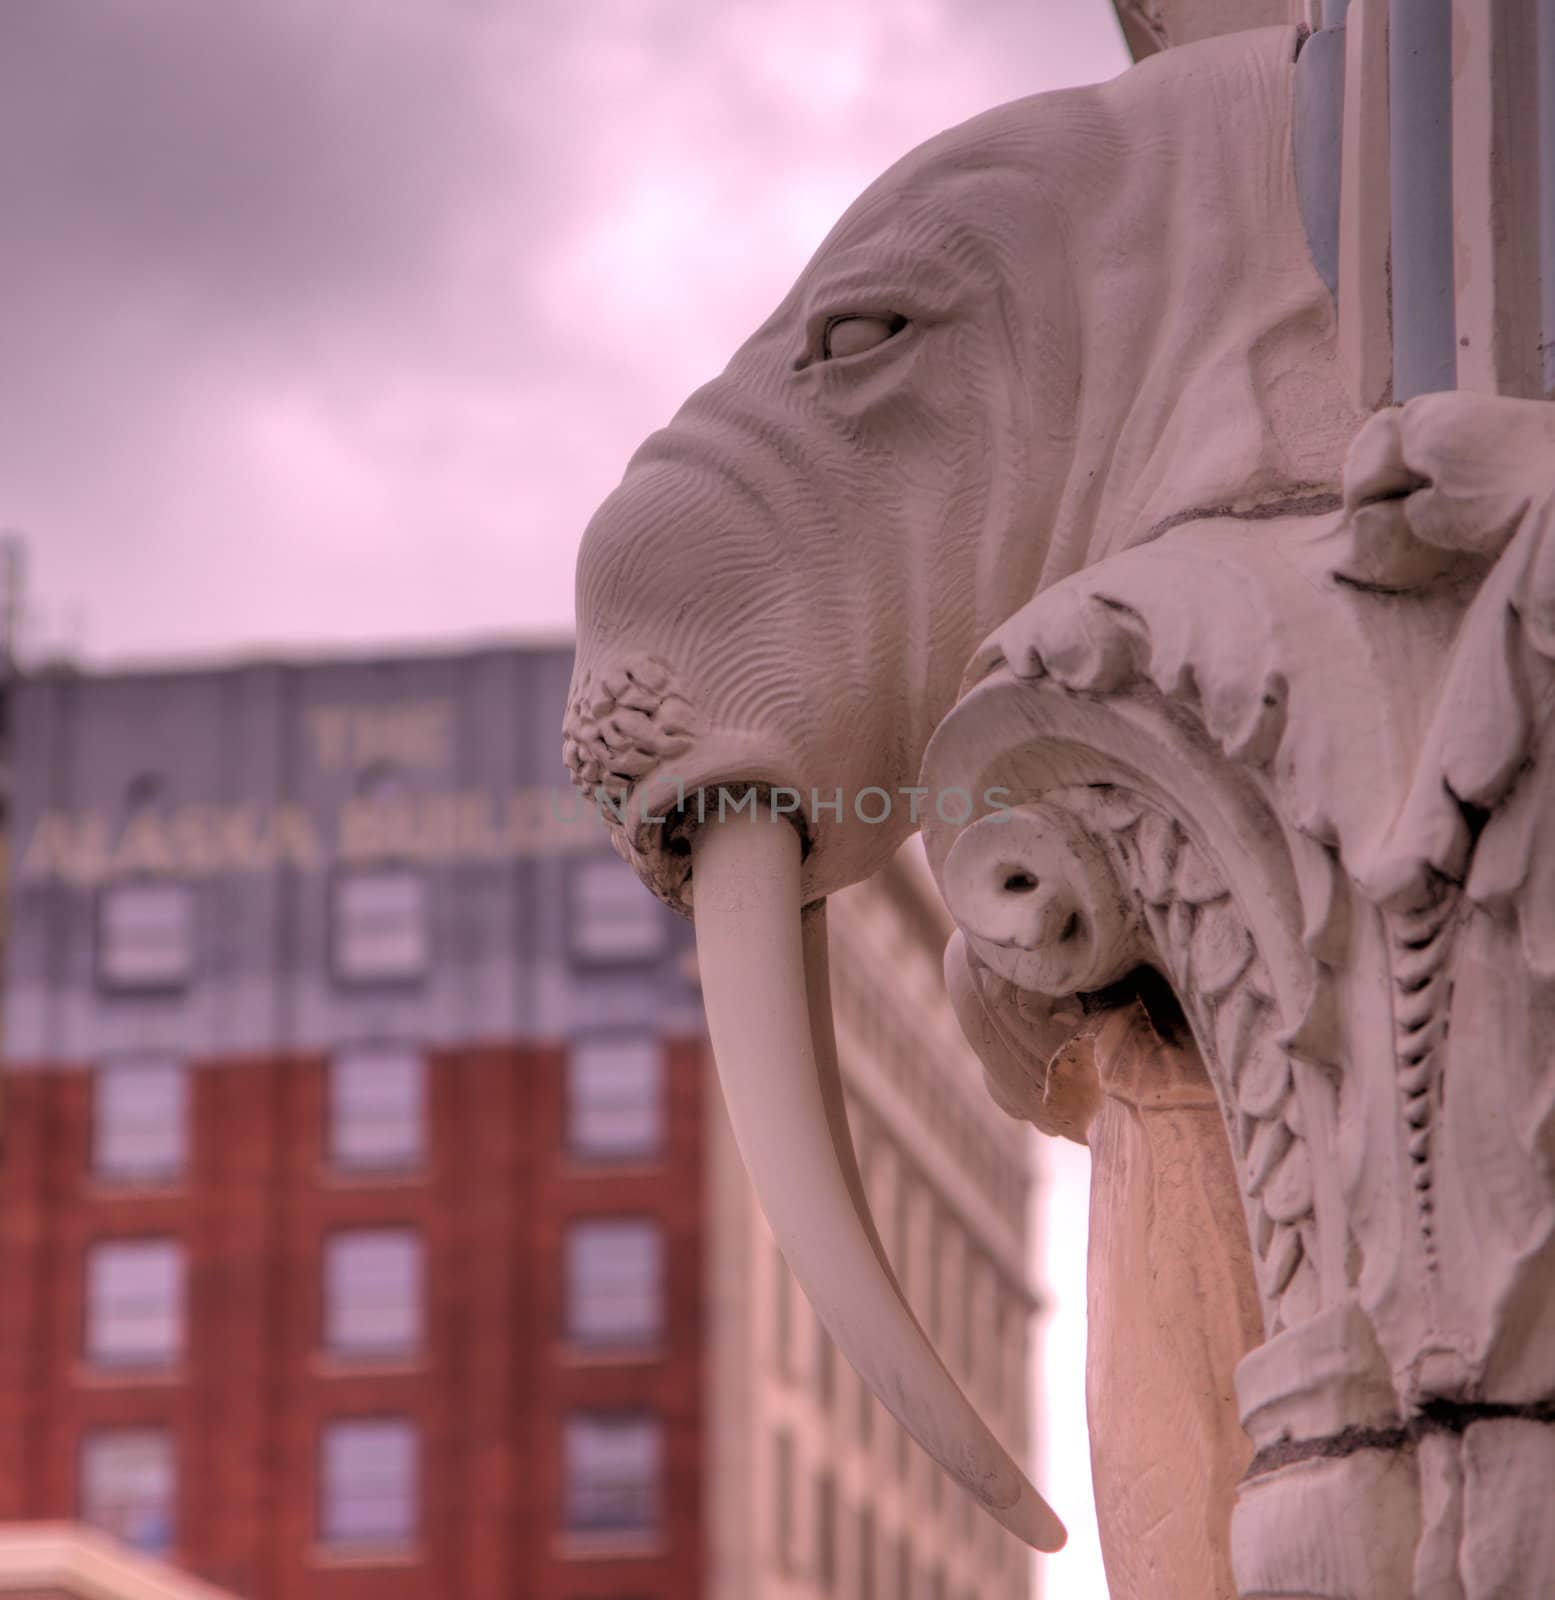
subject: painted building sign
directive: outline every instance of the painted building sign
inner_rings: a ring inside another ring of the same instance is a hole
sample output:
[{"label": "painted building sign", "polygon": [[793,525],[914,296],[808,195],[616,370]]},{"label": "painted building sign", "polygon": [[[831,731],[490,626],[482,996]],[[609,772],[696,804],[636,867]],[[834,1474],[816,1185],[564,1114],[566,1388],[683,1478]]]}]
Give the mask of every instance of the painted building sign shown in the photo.
[{"label": "painted building sign", "polygon": [[19,874],[22,881],[55,880],[83,886],[145,874],[197,878],[291,868],[303,872],[389,859],[431,865],[482,863],[598,851],[606,838],[592,805],[570,791],[555,787],[528,787],[504,793],[470,789],[346,802],[333,816],[322,817],[289,802],[267,810],[250,804],[222,807],[195,804],[136,814],[121,826],[98,814],[45,813],[35,824],[20,853]]},{"label": "painted building sign", "polygon": [[284,869],[308,872],[388,860],[443,866],[490,863],[599,851],[606,839],[594,807],[566,786],[523,786],[505,790],[455,785],[456,707],[449,699],[426,698],[379,705],[317,705],[303,715],[304,748],[314,771],[331,777],[421,773],[420,783],[443,785],[409,793],[401,785],[349,797],[330,814],[289,801],[268,808],[250,803],[222,806],[195,803],[141,808],[127,818],[96,811],[45,811],[22,840],[17,873],[22,882],[52,881],[85,886],[146,874],[201,878]]}]

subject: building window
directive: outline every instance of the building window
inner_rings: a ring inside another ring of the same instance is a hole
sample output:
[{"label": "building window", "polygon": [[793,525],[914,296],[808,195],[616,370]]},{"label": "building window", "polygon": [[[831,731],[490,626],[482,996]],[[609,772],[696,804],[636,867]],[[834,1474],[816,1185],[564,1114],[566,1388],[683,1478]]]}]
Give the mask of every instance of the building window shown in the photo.
[{"label": "building window", "polygon": [[873,1394],[863,1380],[859,1379],[856,1387],[857,1409],[856,1419],[858,1441],[861,1448],[868,1449],[873,1445],[875,1433],[875,1414],[876,1402]]},{"label": "building window", "polygon": [[619,963],[649,960],[659,955],[664,945],[667,912],[623,862],[612,857],[576,862],[569,874],[569,946],[574,959],[591,963]]},{"label": "building window", "polygon": [[787,1380],[794,1376],[794,1281],[787,1263],[777,1244],[773,1242],[770,1253],[773,1273],[772,1324],[773,1348],[773,1364],[778,1375]]},{"label": "building window", "polygon": [[86,1263],[86,1356],[94,1363],[115,1367],[172,1365],[182,1356],[184,1311],[184,1258],[181,1245],[173,1239],[104,1240],[89,1247]]},{"label": "building window", "polygon": [[927,1300],[926,1329],[932,1342],[937,1346],[941,1343],[944,1333],[943,1311],[945,1300],[943,1279],[946,1271],[947,1227],[935,1208],[931,1204],[924,1226],[927,1237],[928,1259],[923,1289]]},{"label": "building window", "polygon": [[649,1159],[660,1154],[663,1142],[663,1053],[657,1040],[634,1035],[603,1035],[580,1039],[572,1046],[567,1067],[567,1146],[573,1156],[589,1160]]},{"label": "building window", "polygon": [[425,1062],[421,1053],[404,1045],[371,1045],[341,1051],[331,1062],[329,1073],[328,1150],[332,1164],[354,1170],[412,1169],[423,1160],[425,1137]]},{"label": "building window", "polygon": [[836,1590],[838,1574],[837,1501],[835,1481],[831,1473],[821,1473],[815,1480],[814,1514],[815,1522],[815,1577],[820,1593],[831,1596]]},{"label": "building window", "polygon": [[104,888],[99,899],[97,963],[99,982],[116,989],[167,989],[185,986],[192,976],[194,943],[193,893],[189,885],[162,880],[120,882]]},{"label": "building window", "polygon": [[917,1275],[913,1254],[913,1221],[914,1199],[912,1188],[903,1163],[898,1159],[896,1167],[896,1181],[893,1212],[894,1246],[889,1252],[892,1267],[903,1295],[910,1303],[914,1301]]},{"label": "building window", "polygon": [[980,1385],[983,1380],[979,1365],[980,1353],[977,1342],[977,1325],[987,1314],[987,1298],[988,1270],[981,1257],[973,1254],[969,1250],[964,1262],[963,1289],[959,1304],[960,1317],[959,1340],[961,1352],[961,1364],[969,1387]]},{"label": "building window", "polygon": [[988,1357],[989,1396],[993,1408],[998,1410],[1005,1402],[1005,1383],[1011,1318],[1007,1299],[997,1283],[994,1288],[993,1342]]},{"label": "building window", "polygon": [[815,1324],[814,1369],[815,1393],[817,1404],[823,1411],[830,1411],[835,1401],[836,1387],[836,1351],[834,1343],[825,1328],[817,1320]]},{"label": "building window", "polygon": [[793,1573],[796,1568],[797,1537],[795,1495],[795,1450],[793,1436],[787,1429],[779,1429],[772,1435],[774,1552],[778,1570],[784,1573]]},{"label": "building window", "polygon": [[321,1436],[320,1538],[328,1545],[374,1548],[402,1548],[416,1542],[419,1525],[419,1436],[413,1423],[403,1418],[354,1418],[328,1422]]},{"label": "building window", "polygon": [[430,949],[427,885],[422,874],[406,867],[360,869],[337,876],[334,885],[333,926],[333,959],[336,976],[350,982],[388,982],[412,980],[423,975],[429,963]]},{"label": "building window", "polygon": [[338,1231],[327,1238],[324,1255],[325,1344],[332,1354],[354,1357],[393,1357],[414,1354],[422,1341],[424,1252],[421,1237],[409,1228],[364,1228]]},{"label": "building window", "polygon": [[565,1515],[568,1532],[583,1535],[651,1535],[657,1532],[661,1516],[662,1428],[657,1418],[637,1413],[580,1413],[568,1418],[565,1430]]},{"label": "building window", "polygon": [[657,1344],[663,1333],[664,1244],[662,1226],[653,1219],[584,1219],[569,1224],[566,1241],[566,1323],[569,1340],[590,1347],[642,1346]]},{"label": "building window", "polygon": [[181,1062],[149,1059],[101,1064],[94,1075],[92,1170],[99,1179],[129,1183],[168,1181],[182,1174],[186,1158],[186,1132],[187,1072]]},{"label": "building window", "polygon": [[173,1445],[169,1433],[163,1428],[124,1427],[93,1430],[84,1436],[80,1461],[79,1514],[82,1521],[111,1535],[138,1550],[153,1554],[165,1554],[174,1543],[176,1479]]}]

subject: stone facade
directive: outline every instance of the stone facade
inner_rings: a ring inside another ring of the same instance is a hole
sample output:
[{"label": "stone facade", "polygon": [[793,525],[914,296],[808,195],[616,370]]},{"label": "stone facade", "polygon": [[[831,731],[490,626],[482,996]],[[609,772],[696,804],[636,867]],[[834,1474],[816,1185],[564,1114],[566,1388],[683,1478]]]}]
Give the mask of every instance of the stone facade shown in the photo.
[{"label": "stone facade", "polygon": [[[609,851],[588,808],[578,808],[558,774],[548,709],[563,700],[569,651],[497,649],[447,657],[420,656],[84,676],[62,669],[28,679],[14,690],[12,760],[18,779],[12,828],[14,945],[8,960],[7,1056],[14,1062],[93,1059],[104,1051],[169,1046],[200,1057],[330,1048],[342,1040],[409,1030],[429,1042],[563,1039],[585,1024],[697,1031],[694,997],[640,965],[636,971],[568,962],[568,864]],[[441,942],[437,964],[416,984],[350,984],[331,971],[330,881],[355,865],[391,858],[421,869]],[[194,885],[198,982],[167,992],[121,993],[94,974],[94,920],[105,886],[166,871]]]}]

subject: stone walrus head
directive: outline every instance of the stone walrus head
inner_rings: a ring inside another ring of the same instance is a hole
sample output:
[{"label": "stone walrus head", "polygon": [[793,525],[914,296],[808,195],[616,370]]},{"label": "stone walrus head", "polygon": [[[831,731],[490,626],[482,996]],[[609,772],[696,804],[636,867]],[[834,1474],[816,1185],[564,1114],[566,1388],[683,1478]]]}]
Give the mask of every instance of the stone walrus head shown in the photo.
[{"label": "stone walrus head", "polygon": [[586,532],[577,573],[578,654],[564,734],[574,782],[597,798],[619,846],[658,895],[696,917],[709,1026],[736,1137],[778,1242],[828,1330],[884,1404],[1004,1524],[1035,1547],[1057,1548],[1064,1531],[940,1365],[893,1278],[863,1197],[842,1105],[825,983],[823,897],[882,866],[938,797],[914,791],[921,758],[980,642],[1039,588],[1190,517],[1256,509],[1337,486],[1344,448],[1359,421],[1339,380],[1330,297],[1309,258],[1292,174],[1292,82],[1299,35],[1281,27],[1177,49],[1105,85],[1018,100],[928,141],[877,180],[839,221],[778,310],[637,454]]}]

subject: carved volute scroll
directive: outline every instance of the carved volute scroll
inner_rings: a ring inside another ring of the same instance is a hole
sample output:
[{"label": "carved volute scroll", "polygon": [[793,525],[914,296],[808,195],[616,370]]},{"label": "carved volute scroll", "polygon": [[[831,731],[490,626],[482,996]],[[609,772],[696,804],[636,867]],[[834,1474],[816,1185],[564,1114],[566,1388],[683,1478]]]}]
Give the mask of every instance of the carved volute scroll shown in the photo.
[{"label": "carved volute scroll", "polygon": [[1106,1084],[1078,1069],[1101,1017],[1164,977],[1214,1088],[1243,1210],[1265,1339],[1237,1370],[1238,1400],[1253,1449],[1231,1539],[1240,1594],[1517,1596],[1547,1593],[1549,1555],[1515,1525],[1555,1458],[1555,802],[1550,716],[1555,707],[1555,406],[1446,394],[1374,418],[1352,449],[1342,513],[1189,523],[1045,591],[993,635],[973,663],[967,692],[931,742],[922,779],[932,792],[966,791],[971,816],[926,827],[930,860],[964,936],[952,953],[952,993],[1001,1104],[1049,1129],[1084,1138]]}]

